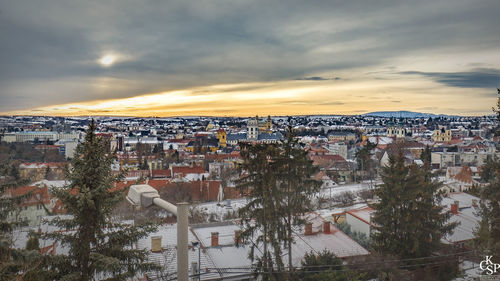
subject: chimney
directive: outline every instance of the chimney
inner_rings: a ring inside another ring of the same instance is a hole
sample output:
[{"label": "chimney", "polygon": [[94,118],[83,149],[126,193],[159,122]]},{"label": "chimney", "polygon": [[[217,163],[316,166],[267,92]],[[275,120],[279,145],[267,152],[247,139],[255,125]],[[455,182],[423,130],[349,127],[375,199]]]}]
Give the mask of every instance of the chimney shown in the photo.
[{"label": "chimney", "polygon": [[312,223],[308,222],[305,225],[305,233],[303,234],[307,235],[311,235],[313,234],[312,231]]},{"label": "chimney", "polygon": [[329,221],[325,221],[323,224],[323,233],[328,234],[332,233],[331,232],[330,227],[330,223]]},{"label": "chimney", "polygon": [[219,232],[212,232],[211,235],[211,246],[214,247],[219,246]]},{"label": "chimney", "polygon": [[454,201],[453,205],[452,203],[451,206],[451,212],[454,214],[458,214],[459,205],[459,201]]},{"label": "chimney", "polygon": [[[198,270],[198,264],[195,260],[194,262],[191,262],[191,274],[194,276],[198,274],[199,273]],[[197,280],[197,278],[193,278],[192,280]]]},{"label": "chimney", "polygon": [[161,243],[162,237],[160,236],[152,236],[151,239],[151,251],[154,252],[161,252]]},{"label": "chimney", "polygon": [[234,243],[238,245],[242,243],[243,242],[242,239],[241,234],[242,236],[242,231],[240,230],[235,230],[235,232]]}]

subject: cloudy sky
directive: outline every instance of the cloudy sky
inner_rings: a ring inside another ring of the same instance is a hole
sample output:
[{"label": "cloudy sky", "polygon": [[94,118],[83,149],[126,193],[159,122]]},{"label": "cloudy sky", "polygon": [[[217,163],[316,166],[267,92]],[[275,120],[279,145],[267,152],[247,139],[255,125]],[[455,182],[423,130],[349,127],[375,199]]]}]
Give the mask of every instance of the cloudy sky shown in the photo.
[{"label": "cloudy sky", "polygon": [[372,111],[403,110],[437,113],[473,115],[490,114],[496,98],[496,87],[500,87],[500,0],[457,0],[331,1],[209,0],[199,1],[125,0],[74,1],[60,0],[0,0],[0,114],[60,115],[112,115],[145,116],[200,115],[232,116],[303,114],[358,114]]}]

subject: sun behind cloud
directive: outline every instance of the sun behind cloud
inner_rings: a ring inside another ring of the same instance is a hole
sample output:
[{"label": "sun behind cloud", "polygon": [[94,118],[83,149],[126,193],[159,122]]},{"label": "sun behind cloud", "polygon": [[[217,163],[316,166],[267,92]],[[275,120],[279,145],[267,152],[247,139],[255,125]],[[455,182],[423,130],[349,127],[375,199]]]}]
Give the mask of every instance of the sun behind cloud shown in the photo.
[{"label": "sun behind cloud", "polygon": [[110,66],[115,63],[116,59],[117,59],[115,55],[111,54],[109,54],[100,58],[98,62],[103,66],[106,67]]}]

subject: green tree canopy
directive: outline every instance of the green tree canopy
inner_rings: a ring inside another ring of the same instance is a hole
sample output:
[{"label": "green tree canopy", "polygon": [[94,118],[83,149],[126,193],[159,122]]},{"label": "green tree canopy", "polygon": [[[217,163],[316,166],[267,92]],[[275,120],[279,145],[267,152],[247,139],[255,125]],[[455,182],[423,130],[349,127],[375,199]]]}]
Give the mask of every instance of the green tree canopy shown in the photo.
[{"label": "green tree canopy", "polygon": [[[493,262],[500,263],[500,234],[500,160],[496,158],[487,162],[483,169],[482,175],[482,179],[488,183],[481,192],[481,196],[480,213],[482,217],[481,222],[476,232],[475,246],[485,255],[493,255]],[[497,114],[497,122],[495,135],[500,135],[500,130],[498,126],[500,119],[500,89],[497,89],[498,93],[497,108],[492,110]]]},{"label": "green tree canopy", "polygon": [[376,210],[373,221],[375,225],[372,235],[373,245],[378,252],[403,258],[415,258],[429,256],[440,248],[440,241],[443,236],[451,232],[455,224],[447,224],[450,214],[443,212],[443,208],[440,204],[443,195],[439,190],[441,184],[432,180],[429,169],[421,168],[415,165],[405,166],[403,154],[400,150],[397,156],[390,156],[389,165],[382,168],[382,179],[383,183],[375,193],[381,200],[373,206]]},{"label": "green tree canopy", "polygon": [[245,143],[241,144],[241,154],[244,161],[240,168],[243,175],[237,186],[241,191],[248,194],[249,202],[246,206],[240,209],[240,213],[245,229],[242,235],[242,239],[249,239],[256,238],[251,247],[251,258],[254,258],[254,247],[263,247],[263,255],[257,258],[258,267],[270,271],[270,274],[264,274],[264,278],[284,279],[288,277],[281,274],[270,275],[275,271],[280,272],[285,271],[285,264],[282,259],[283,255],[283,249],[287,249],[288,264],[292,266],[293,226],[303,225],[303,215],[311,209],[311,198],[313,193],[319,189],[321,183],[311,178],[318,170],[307,157],[307,153],[298,142],[290,127],[285,140],[277,144],[255,144]]},{"label": "green tree canopy", "polygon": [[324,250],[317,254],[313,252],[306,253],[301,263],[302,265],[301,271],[299,272],[300,280],[309,281],[353,281],[364,280],[365,274],[361,274],[350,270],[343,266],[342,260],[327,250]]},{"label": "green tree canopy", "polygon": [[36,267],[39,259],[38,251],[30,249],[27,250],[14,248],[13,234],[15,229],[27,223],[17,216],[18,212],[20,211],[19,204],[30,197],[32,193],[17,196],[10,192],[27,182],[19,178],[18,163],[13,160],[15,151],[11,152],[3,155],[0,159],[0,280],[12,280],[20,278],[28,272]]},{"label": "green tree canopy", "polygon": [[114,155],[107,153],[107,144],[95,134],[96,124],[92,120],[86,133],[85,141],[77,146],[75,156],[72,161],[72,167],[67,176],[70,184],[63,188],[53,190],[54,195],[62,201],[64,207],[72,218],[55,218],[50,223],[63,231],[45,233],[41,236],[46,239],[55,239],[59,245],[69,250],[67,255],[61,254],[53,256],[47,256],[46,269],[47,276],[54,279],[69,280],[125,280],[134,276],[137,272],[150,270],[155,268],[154,264],[147,262],[147,252],[143,250],[136,250],[134,244],[150,232],[155,230],[155,225],[149,224],[136,226],[115,221],[111,218],[111,213],[114,207],[124,199],[126,191],[114,189],[113,184],[122,176],[114,176],[111,171]]}]

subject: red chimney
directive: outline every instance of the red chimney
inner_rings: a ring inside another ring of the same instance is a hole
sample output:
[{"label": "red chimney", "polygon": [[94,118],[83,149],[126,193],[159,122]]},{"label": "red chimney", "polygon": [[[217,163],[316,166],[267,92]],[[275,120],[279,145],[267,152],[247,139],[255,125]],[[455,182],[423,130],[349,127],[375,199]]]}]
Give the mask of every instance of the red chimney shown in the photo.
[{"label": "red chimney", "polygon": [[455,201],[452,205],[451,203],[451,212],[454,214],[458,214],[459,205],[459,201]]},{"label": "red chimney", "polygon": [[211,235],[211,246],[214,247],[219,246],[219,232],[212,232]]},{"label": "red chimney", "polygon": [[235,230],[235,236],[234,240],[235,244],[241,244],[243,242],[242,239],[241,234],[242,236],[242,231],[240,230]]},{"label": "red chimney", "polygon": [[323,233],[328,234],[332,233],[331,232],[330,227],[330,222],[326,221],[323,224]]},{"label": "red chimney", "polygon": [[310,235],[314,234],[312,232],[312,223],[309,222],[305,224],[305,235]]}]

